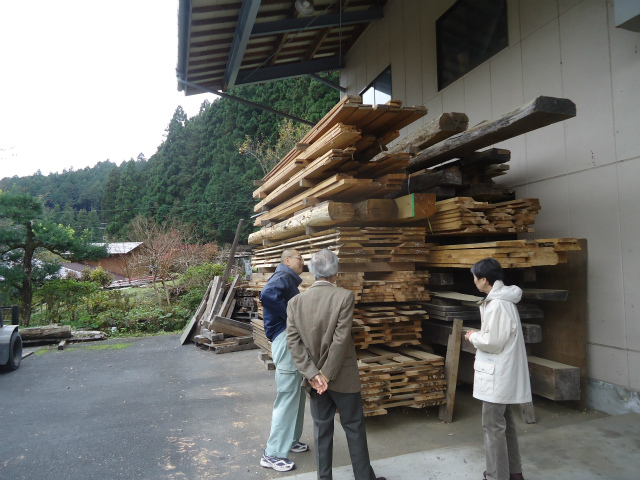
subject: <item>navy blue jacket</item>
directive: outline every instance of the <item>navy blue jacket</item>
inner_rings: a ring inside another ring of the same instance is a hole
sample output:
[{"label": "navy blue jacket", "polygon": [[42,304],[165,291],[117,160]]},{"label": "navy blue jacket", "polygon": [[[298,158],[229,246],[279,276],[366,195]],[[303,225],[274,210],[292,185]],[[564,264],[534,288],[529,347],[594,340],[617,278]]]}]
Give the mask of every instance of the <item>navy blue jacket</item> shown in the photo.
[{"label": "navy blue jacket", "polygon": [[298,287],[303,280],[293,270],[284,264],[280,264],[263,289],[260,294],[260,300],[263,306],[263,316],[265,333],[268,339],[272,341],[283,331],[286,329],[286,323],[287,317],[286,312],[288,301],[299,293]]}]

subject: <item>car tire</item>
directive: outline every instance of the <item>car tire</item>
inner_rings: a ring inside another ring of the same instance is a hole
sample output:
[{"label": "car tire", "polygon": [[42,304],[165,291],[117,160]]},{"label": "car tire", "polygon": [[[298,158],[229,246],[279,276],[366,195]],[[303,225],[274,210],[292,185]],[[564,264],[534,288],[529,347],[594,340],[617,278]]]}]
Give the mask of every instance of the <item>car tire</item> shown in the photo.
[{"label": "car tire", "polygon": [[11,338],[9,344],[9,359],[6,365],[5,364],[5,369],[9,371],[13,371],[18,369],[20,365],[22,357],[22,340],[17,330],[12,333]]}]

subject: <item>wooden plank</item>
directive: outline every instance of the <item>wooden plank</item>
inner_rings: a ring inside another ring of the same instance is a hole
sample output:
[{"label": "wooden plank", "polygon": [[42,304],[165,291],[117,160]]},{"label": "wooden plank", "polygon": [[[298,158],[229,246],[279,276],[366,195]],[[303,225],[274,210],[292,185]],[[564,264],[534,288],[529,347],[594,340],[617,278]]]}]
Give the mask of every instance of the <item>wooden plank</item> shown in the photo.
[{"label": "wooden plank", "polygon": [[537,321],[542,327],[544,341],[533,348],[532,353],[536,356],[562,363],[576,366],[580,368],[580,385],[581,391],[580,400],[567,402],[567,406],[584,411],[587,407],[587,325],[588,311],[587,307],[588,245],[586,239],[579,239],[579,245],[582,250],[568,252],[567,263],[554,266],[536,268],[536,279],[535,284],[546,288],[571,290],[570,294],[565,302],[546,302],[544,306],[545,318]]},{"label": "wooden plank", "polygon": [[[453,328],[451,325],[444,324],[431,320],[422,320],[422,336],[424,342],[429,343],[443,345],[447,345],[449,336],[450,336]],[[539,325],[529,324],[522,324],[523,328],[523,334],[526,344],[538,344],[542,339],[542,330]],[[462,351],[469,353],[476,354],[476,349],[472,343],[464,338],[462,338],[461,347]],[[473,327],[463,326],[463,333],[472,330],[478,330],[479,327]]]},{"label": "wooden plank", "polygon": [[227,294],[217,315],[222,315],[227,309],[229,305],[235,294],[236,286],[240,278],[240,275],[236,275],[234,279],[227,292]]},{"label": "wooden plank", "polygon": [[219,277],[215,277],[209,284],[207,289],[200,304],[198,308],[185,328],[182,333],[180,339],[180,344],[184,345],[192,334],[197,321],[202,317],[206,310],[208,302],[208,298],[215,283],[219,281]]},{"label": "wooden plank", "polygon": [[568,297],[569,292],[568,290],[550,289],[527,288],[523,288],[523,298],[540,300],[557,301],[566,301]]},{"label": "wooden plank", "polygon": [[495,120],[482,123],[470,129],[449,138],[424,150],[411,160],[411,164],[406,170],[411,172],[437,165],[451,159],[463,157],[469,155],[482,148],[488,147],[496,143],[543,127],[551,124],[569,119],[576,115],[576,105],[568,99],[541,96],[529,103]]},{"label": "wooden plank", "polygon": [[533,356],[528,357],[529,370],[531,378],[531,388],[533,393],[555,401],[580,400],[580,368]]},{"label": "wooden plank", "polygon": [[456,391],[462,334],[462,320],[456,319],[453,323],[452,332],[449,337],[445,362],[446,397],[446,404],[440,406],[439,411],[438,418],[446,423],[452,423]]}]

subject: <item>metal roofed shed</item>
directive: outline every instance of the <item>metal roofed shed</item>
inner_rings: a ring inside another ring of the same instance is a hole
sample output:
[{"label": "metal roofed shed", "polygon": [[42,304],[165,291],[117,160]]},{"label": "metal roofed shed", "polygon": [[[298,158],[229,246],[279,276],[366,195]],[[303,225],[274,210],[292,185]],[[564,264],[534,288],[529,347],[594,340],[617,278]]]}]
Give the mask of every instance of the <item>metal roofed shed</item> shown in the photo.
[{"label": "metal roofed shed", "polygon": [[121,255],[126,254],[132,251],[144,242],[117,242],[113,243],[97,243],[93,245],[100,246],[106,246],[108,255]]},{"label": "metal roofed shed", "polygon": [[[344,68],[343,57],[371,22],[382,18],[386,0],[297,0],[179,0],[178,89],[189,95],[201,93],[202,89],[210,91],[225,91],[236,86],[265,82]],[[303,12],[311,4],[314,12],[303,16],[296,7],[297,2]]]}]

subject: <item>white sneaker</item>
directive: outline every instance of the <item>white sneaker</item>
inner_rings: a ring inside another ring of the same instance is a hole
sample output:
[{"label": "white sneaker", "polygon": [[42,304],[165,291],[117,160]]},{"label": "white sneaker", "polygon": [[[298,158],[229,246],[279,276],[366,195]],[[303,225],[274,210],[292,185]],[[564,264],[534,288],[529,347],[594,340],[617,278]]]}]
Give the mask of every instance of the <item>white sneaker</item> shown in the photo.
[{"label": "white sneaker", "polygon": [[261,466],[267,468],[271,468],[277,471],[284,472],[292,470],[295,466],[294,462],[286,458],[281,458],[273,456],[268,456],[265,451],[262,456],[260,463]]}]

